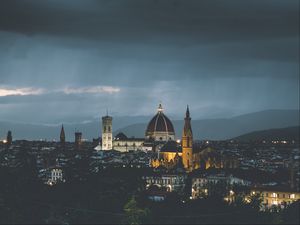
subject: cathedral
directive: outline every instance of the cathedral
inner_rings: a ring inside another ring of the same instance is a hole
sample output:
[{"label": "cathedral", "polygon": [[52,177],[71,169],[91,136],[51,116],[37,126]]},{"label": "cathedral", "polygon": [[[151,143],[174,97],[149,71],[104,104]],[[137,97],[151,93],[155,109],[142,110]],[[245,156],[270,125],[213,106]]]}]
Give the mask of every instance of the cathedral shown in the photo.
[{"label": "cathedral", "polygon": [[[174,138],[167,139],[167,142],[159,146],[156,150],[158,153],[156,158],[152,159],[151,163],[152,167],[165,167],[169,169],[174,168],[178,166],[182,166],[185,170],[190,172],[196,169],[220,168],[229,167],[233,168],[238,165],[231,163],[232,159],[225,158],[218,153],[215,149],[206,145],[201,144],[193,142],[193,134],[190,113],[189,108],[187,105],[186,114],[184,120],[184,125],[182,133],[181,141],[174,141]],[[171,121],[169,127],[173,128]],[[174,136],[175,134],[173,131],[172,133]],[[152,137],[155,139],[158,137]]]},{"label": "cathedral", "polygon": [[145,138],[146,140],[150,140],[158,142],[165,142],[175,140],[175,133],[173,125],[169,118],[163,113],[163,109],[161,104],[160,103],[157,112],[157,114],[152,118],[148,124],[145,134]]},{"label": "cathedral", "polygon": [[113,137],[112,128],[112,117],[107,115],[102,118],[102,143],[101,150],[115,150],[124,152],[139,150],[150,152],[150,151],[157,153],[153,159],[151,159],[150,165],[155,168],[162,167],[169,169],[175,168],[179,166],[184,168],[187,171],[192,171],[199,168],[206,169],[211,167],[216,168],[224,168],[229,163],[225,163],[224,158],[212,148],[206,145],[193,142],[193,134],[190,113],[188,105],[187,107],[184,120],[184,125],[181,138],[181,141],[175,139],[175,132],[174,127],[170,119],[165,114],[162,105],[159,104],[156,115],[149,121],[146,129],[144,138],[128,138],[125,134],[120,133]]}]

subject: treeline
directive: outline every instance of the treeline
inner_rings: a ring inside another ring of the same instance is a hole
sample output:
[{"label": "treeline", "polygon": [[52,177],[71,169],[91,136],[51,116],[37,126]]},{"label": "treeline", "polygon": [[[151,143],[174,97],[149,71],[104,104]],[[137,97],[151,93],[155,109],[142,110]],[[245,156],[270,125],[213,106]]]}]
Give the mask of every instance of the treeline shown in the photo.
[{"label": "treeline", "polygon": [[143,169],[127,168],[112,168],[96,174],[85,175],[85,179],[74,179],[52,187],[45,185],[37,179],[36,170],[29,160],[24,160],[23,165],[17,168],[0,167],[0,224],[7,224],[121,224],[225,224],[284,224],[299,223],[299,202],[292,205],[286,210],[259,212],[260,199],[253,199],[250,203],[246,203],[240,199],[231,204],[224,202],[221,197],[217,194],[198,200],[189,200],[188,190],[182,193],[170,193],[163,202],[153,202],[148,199],[145,184],[141,177],[145,173],[150,172]]}]

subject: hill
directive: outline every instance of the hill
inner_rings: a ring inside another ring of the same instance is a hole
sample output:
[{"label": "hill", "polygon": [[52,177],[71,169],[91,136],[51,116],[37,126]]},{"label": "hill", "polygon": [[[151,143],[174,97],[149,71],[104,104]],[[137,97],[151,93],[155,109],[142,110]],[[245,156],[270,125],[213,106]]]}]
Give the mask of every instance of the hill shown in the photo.
[{"label": "hill", "polygon": [[268,141],[279,140],[283,140],[290,141],[294,140],[297,142],[299,142],[299,133],[300,127],[298,126],[294,126],[296,127],[290,127],[277,129],[273,129],[258,131],[253,132],[239,136],[233,139],[240,141],[260,141],[264,140]]},{"label": "hill", "polygon": [[[299,126],[299,112],[296,110],[268,110],[266,111],[256,112],[226,119],[216,119],[196,120],[192,120],[192,127],[195,140],[196,139],[223,140],[233,138],[253,131],[270,129],[277,128],[282,128],[294,126]],[[148,123],[140,123],[136,124],[130,125],[115,131],[115,133],[119,132],[123,132],[128,136],[143,137],[147,124]],[[183,120],[174,120],[173,123],[175,131],[177,137],[181,137],[183,126]]]},{"label": "hill", "polygon": [[[299,112],[296,110],[268,110],[259,112],[251,113],[231,118],[192,120],[192,125],[194,137],[196,139],[225,140],[255,131],[262,130],[290,127],[299,125]],[[5,138],[8,130],[12,130],[14,139],[26,139],[31,140],[46,139],[50,140],[59,138],[61,124],[54,125],[32,124],[5,122],[0,122],[0,139]],[[148,122],[152,118],[149,116],[129,116],[125,117],[113,117],[113,126],[114,134],[120,132],[124,132],[127,136],[144,137],[146,127]],[[100,137],[101,127],[100,119],[92,119],[92,120],[79,123],[64,123],[67,141],[74,141],[75,128],[83,133],[83,138],[91,140],[93,138]],[[183,120],[173,120],[170,118],[172,120],[177,137],[181,137],[183,125]],[[198,115],[192,115],[193,119]]]}]

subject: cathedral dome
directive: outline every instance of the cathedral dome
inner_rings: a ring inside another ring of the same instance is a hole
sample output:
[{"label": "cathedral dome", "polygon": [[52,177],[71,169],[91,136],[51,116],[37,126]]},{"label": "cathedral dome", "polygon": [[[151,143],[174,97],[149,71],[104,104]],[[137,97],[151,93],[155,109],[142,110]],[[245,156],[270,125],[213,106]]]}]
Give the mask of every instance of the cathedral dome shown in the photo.
[{"label": "cathedral dome", "polygon": [[175,133],[173,125],[169,118],[163,113],[163,109],[161,104],[159,104],[158,111],[156,115],[151,119],[147,127],[146,132],[146,138],[150,139],[154,139],[156,141],[163,141],[174,140],[175,138]]}]

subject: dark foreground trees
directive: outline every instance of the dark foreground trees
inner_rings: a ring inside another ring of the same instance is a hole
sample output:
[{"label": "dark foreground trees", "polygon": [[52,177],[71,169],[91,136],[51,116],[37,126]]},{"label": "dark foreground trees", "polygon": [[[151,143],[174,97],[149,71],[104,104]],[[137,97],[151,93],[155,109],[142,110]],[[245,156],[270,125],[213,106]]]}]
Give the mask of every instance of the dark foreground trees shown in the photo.
[{"label": "dark foreground trees", "polygon": [[166,200],[162,202],[151,202],[143,190],[144,184],[140,176],[148,172],[141,169],[127,168],[111,168],[94,175],[87,175],[85,180],[73,180],[51,187],[42,184],[33,174],[37,173],[29,166],[24,166],[18,169],[10,168],[0,168],[0,224],[7,224],[120,224],[225,224],[284,224],[299,223],[299,202],[293,204],[283,211],[275,212],[259,212],[257,199],[250,204],[241,201],[237,204],[229,204],[218,198],[211,197],[195,200],[186,199],[184,195],[173,192],[168,194]]}]

